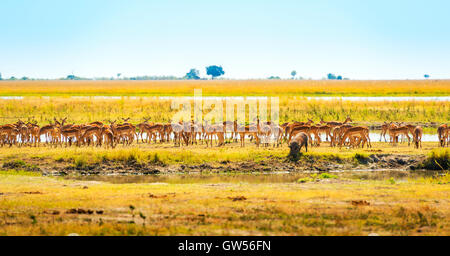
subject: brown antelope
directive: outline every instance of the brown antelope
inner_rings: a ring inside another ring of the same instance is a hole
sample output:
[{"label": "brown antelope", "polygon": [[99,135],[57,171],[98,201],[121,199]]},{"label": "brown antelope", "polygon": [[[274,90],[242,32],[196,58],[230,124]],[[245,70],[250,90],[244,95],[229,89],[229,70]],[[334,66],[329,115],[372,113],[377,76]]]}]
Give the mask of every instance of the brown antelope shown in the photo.
[{"label": "brown antelope", "polygon": [[89,125],[93,125],[101,127],[104,125],[102,122],[98,121],[94,121],[94,122],[89,123]]},{"label": "brown antelope", "polygon": [[0,126],[0,137],[2,140],[2,146],[5,144],[9,144],[11,148],[13,144],[16,144],[17,137],[20,133],[19,129],[18,129],[13,125],[2,125],[4,126]]},{"label": "brown antelope", "polygon": [[[202,140],[203,126],[201,123],[196,122],[192,122],[191,132],[192,132],[191,136],[193,145],[194,144],[198,144],[197,139],[201,141]],[[225,131],[224,134],[225,136]]]},{"label": "brown antelope", "polygon": [[225,137],[228,132],[230,132],[231,135],[230,138],[232,141],[235,140],[237,140],[237,131],[236,133],[237,125],[237,121],[224,121],[223,124]]},{"label": "brown antelope", "polygon": [[354,126],[350,125],[351,124],[343,124],[345,125],[336,126],[331,129],[330,134],[331,134],[330,145],[331,146],[333,147],[338,145],[340,142],[346,130]]},{"label": "brown antelope", "polygon": [[408,124],[403,124],[405,125],[401,125],[407,127],[409,131],[411,134],[412,136],[414,133],[414,131],[417,126],[416,125]]},{"label": "brown antelope", "polygon": [[31,134],[27,125],[19,119],[19,120],[17,123],[16,127],[19,131],[20,143],[17,145],[21,146],[25,145],[30,142],[31,136]]},{"label": "brown antelope", "polygon": [[333,127],[334,126],[326,125],[323,125],[319,126],[319,135],[323,133],[326,134],[328,134],[329,138],[331,135],[331,131]]},{"label": "brown antelope", "polygon": [[51,131],[54,129],[55,125],[51,123],[48,125],[46,125],[40,128],[39,133],[38,146],[39,144],[41,135],[45,135],[46,140],[46,144],[50,143],[49,142],[49,138],[51,137]]},{"label": "brown antelope", "polygon": [[258,118],[258,126],[257,124],[258,131],[258,135],[261,140],[261,141],[265,147],[269,146],[270,142],[270,139],[272,131],[271,126],[266,124],[260,124]]},{"label": "brown antelope", "polygon": [[286,125],[285,132],[285,137],[287,138],[288,136],[295,127],[302,126],[309,126],[315,122],[309,118],[307,122],[294,122],[286,124],[284,124],[282,125]]},{"label": "brown antelope", "polygon": [[418,149],[420,145],[420,148],[422,148],[422,143],[421,143],[423,132],[423,130],[421,126],[416,126],[413,132],[413,142],[415,143],[415,147]]},{"label": "brown antelope", "polygon": [[36,120],[35,123],[28,122],[27,125],[28,128],[30,133],[31,139],[31,143],[35,142],[34,143],[35,147],[36,147],[39,140],[39,135],[40,127],[38,126]]},{"label": "brown antelope", "polygon": [[320,132],[322,128],[322,126],[316,125],[312,125],[310,128],[309,132],[314,135],[314,142],[312,139],[310,143],[311,145],[320,146],[321,140],[320,136]]},{"label": "brown antelope", "polygon": [[[364,147],[364,145],[369,143],[368,142],[367,136],[364,136],[364,137],[360,134],[356,133],[358,134],[354,134],[350,136],[349,137],[349,147],[353,148],[360,147],[360,144],[363,149]],[[361,144],[362,142],[362,146]]]},{"label": "brown antelope", "polygon": [[408,127],[404,126],[400,127],[394,127],[390,126],[389,129],[389,134],[391,138],[391,142],[395,145],[397,142],[398,144],[398,137],[399,135],[403,135],[407,137],[408,141],[408,147],[410,144],[409,130]]},{"label": "brown antelope", "polygon": [[173,135],[174,133],[174,145],[177,146],[177,145],[181,147],[181,140],[183,132],[183,126],[181,124],[177,123],[173,123],[171,124]]},{"label": "brown antelope", "polygon": [[240,138],[241,147],[245,147],[245,136],[247,135],[251,136],[255,139],[257,147],[259,147],[260,141],[258,134],[258,130],[257,125],[250,125],[242,126],[238,124],[237,130],[239,134]]},{"label": "brown antelope", "polygon": [[63,128],[61,130],[61,134],[65,143],[66,148],[68,145],[68,143],[71,147],[72,139],[76,139],[77,146],[81,145],[80,144],[80,126],[72,125],[74,126]]},{"label": "brown antelope", "polygon": [[170,142],[170,136],[172,132],[172,125],[170,124],[164,124],[164,126],[163,133],[165,137],[164,139],[166,142]]},{"label": "brown antelope", "polygon": [[103,135],[103,125],[101,126],[95,125],[91,125],[93,126],[89,126],[86,130],[85,128],[84,131],[80,137],[81,142],[82,141],[85,141],[87,138],[88,140],[87,144],[89,147],[92,140],[92,146],[94,146],[93,138],[95,135],[96,141],[96,146],[100,146],[102,145]]},{"label": "brown antelope", "polygon": [[447,127],[446,131],[446,135],[445,135],[447,138],[447,146],[449,146],[450,144],[450,127]]},{"label": "brown antelope", "polygon": [[274,142],[273,146],[275,147],[275,144],[278,148],[283,142],[283,135],[284,131],[282,127],[278,125],[273,124],[273,125],[269,126],[271,127],[271,135],[273,136]]},{"label": "brown antelope", "polygon": [[[343,125],[348,123],[349,122],[353,122],[351,118],[348,115],[344,121],[345,122],[332,121],[328,121],[328,122],[323,120],[323,118],[321,118],[320,124],[330,126],[332,128],[334,127]],[[328,141],[328,137],[332,138],[330,133],[331,129],[330,130],[326,135],[326,141]]]},{"label": "brown antelope", "polygon": [[386,120],[381,126],[380,141],[381,143],[383,136],[386,143],[387,142],[386,138],[386,134],[388,131],[389,127],[391,123],[387,123]]},{"label": "brown antelope", "polygon": [[159,132],[160,136],[162,142],[163,138],[163,135],[164,125],[160,124],[143,124],[140,129],[141,129],[142,133],[146,132],[148,139],[148,140],[149,145],[153,137],[153,139],[156,144],[157,141],[157,135]]},{"label": "brown antelope", "polygon": [[183,127],[183,131],[181,135],[183,139],[183,140],[187,147],[190,143],[193,143],[193,140],[194,128],[192,124],[192,122],[186,122],[182,121],[184,122],[180,122],[180,126],[181,124]]},{"label": "brown antelope", "polygon": [[212,148],[212,140],[214,136],[217,137],[218,142],[217,146],[221,146],[225,144],[225,136],[223,124],[221,124],[209,125],[206,121],[205,128],[205,139],[207,147],[208,147],[208,143]]},{"label": "brown antelope", "polygon": [[[144,130],[144,125],[149,124],[149,125],[153,125],[153,123],[149,123],[149,119],[151,118],[144,118],[144,122],[138,124],[137,126],[138,130],[137,137],[137,143],[139,143],[139,136],[144,144],[144,136],[143,138]],[[147,137],[148,139],[148,135],[147,133]]]},{"label": "brown antelope", "polygon": [[108,149],[109,145],[112,148],[116,147],[115,146],[114,139],[114,135],[111,129],[106,126],[103,126],[102,129],[102,136],[105,137],[105,145]]},{"label": "brown antelope", "polygon": [[127,123],[128,124],[121,124],[119,125],[115,123],[117,121],[115,121],[111,123],[111,129],[114,135],[117,142],[119,142],[121,138],[122,140],[123,145],[129,145],[133,142],[135,134],[136,129],[134,128],[136,127],[131,124]]},{"label": "brown antelope", "polygon": [[[345,139],[350,139],[352,142],[352,137],[356,136],[361,138],[360,139],[364,142],[363,143],[362,147],[364,147],[365,143],[367,143],[367,147],[371,147],[371,145],[369,135],[369,131],[368,127],[363,127],[359,126],[355,127],[347,128],[342,138],[339,143],[339,147],[342,148],[343,143],[347,140]],[[356,145],[354,144],[349,144],[354,147]]]},{"label": "brown antelope", "polygon": [[443,124],[439,126],[437,130],[438,135],[439,145],[441,147],[445,147],[447,143],[447,147],[449,144],[448,138],[449,136],[449,127],[447,124]]}]

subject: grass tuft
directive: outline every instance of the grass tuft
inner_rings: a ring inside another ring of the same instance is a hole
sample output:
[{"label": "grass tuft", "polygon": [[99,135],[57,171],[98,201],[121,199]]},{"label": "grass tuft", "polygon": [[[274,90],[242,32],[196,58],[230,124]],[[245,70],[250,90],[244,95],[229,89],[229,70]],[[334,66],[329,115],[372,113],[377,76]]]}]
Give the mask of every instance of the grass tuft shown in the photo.
[{"label": "grass tuft", "polygon": [[449,170],[450,168],[450,150],[448,149],[433,149],[430,153],[427,159],[424,161],[420,167],[424,169],[431,170]]},{"label": "grass tuft", "polygon": [[338,177],[339,176],[327,173],[322,173],[317,177],[320,179],[337,179]]}]

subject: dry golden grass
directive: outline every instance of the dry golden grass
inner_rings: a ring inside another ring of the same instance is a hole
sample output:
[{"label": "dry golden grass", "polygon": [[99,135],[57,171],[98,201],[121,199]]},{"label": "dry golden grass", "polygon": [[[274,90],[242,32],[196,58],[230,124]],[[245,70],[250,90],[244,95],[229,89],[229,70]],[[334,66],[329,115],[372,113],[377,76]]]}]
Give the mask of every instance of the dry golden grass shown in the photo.
[{"label": "dry golden grass", "polygon": [[[9,172],[0,174],[0,235],[67,235],[71,233],[77,233],[81,235],[366,235],[372,233],[383,235],[450,235],[450,195],[449,176],[425,179],[394,181],[390,180],[368,181],[339,178],[329,178],[325,175],[312,177],[312,181],[304,183],[266,183],[262,184],[246,183],[223,183],[171,184],[163,183],[141,184],[112,184],[100,182],[73,181],[56,178],[31,176]],[[103,214],[71,214],[66,211],[74,208],[88,210],[102,210]],[[357,201],[367,201],[369,206],[358,205]]]},{"label": "dry golden grass", "polygon": [[[169,122],[177,110],[171,109],[171,100],[151,97],[122,97],[118,99],[55,97],[26,97],[22,99],[0,99],[0,124],[15,122],[19,119],[26,120],[30,118],[37,120],[40,125],[48,124],[49,120],[53,121],[53,117],[61,118],[68,117],[68,122],[81,123],[96,121],[103,121],[131,117],[131,122],[136,123],[142,122],[144,117],[149,117],[152,122]],[[430,122],[443,123],[450,122],[450,102],[426,101],[403,101],[399,102],[379,101],[363,101],[325,100],[307,99],[303,97],[279,97],[280,123],[296,120],[305,122],[308,118],[318,122],[322,118],[327,121],[344,120],[347,115],[351,116],[354,122],[361,124],[379,124],[385,121],[400,121],[426,123]],[[434,134],[437,129],[433,128]]]},{"label": "dry golden grass", "polygon": [[238,95],[243,96],[262,95],[267,96],[274,95],[278,96],[313,95],[325,96],[340,95],[382,96],[386,95],[397,96],[416,96],[435,95],[446,96],[450,95],[450,80],[408,80],[364,81],[290,80],[230,80],[196,81],[125,81],[120,81],[0,81],[0,96],[25,95],[33,95],[37,96],[46,95],[116,95],[120,96],[129,95],[143,96],[154,95],[193,95],[193,89],[203,89],[203,95],[223,96]]}]

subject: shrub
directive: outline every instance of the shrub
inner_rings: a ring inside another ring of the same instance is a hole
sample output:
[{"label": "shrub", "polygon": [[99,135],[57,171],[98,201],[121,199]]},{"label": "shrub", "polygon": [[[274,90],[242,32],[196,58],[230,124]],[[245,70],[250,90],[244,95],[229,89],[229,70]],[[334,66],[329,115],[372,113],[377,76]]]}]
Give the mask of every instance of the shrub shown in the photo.
[{"label": "shrub", "polygon": [[25,167],[28,165],[22,160],[11,160],[13,161],[6,162],[3,164],[3,168],[14,169],[20,169]]},{"label": "shrub", "polygon": [[299,178],[297,181],[297,183],[305,183],[311,181],[311,179],[309,178]]},{"label": "shrub", "polygon": [[320,179],[336,179],[339,177],[337,176],[332,174],[326,173],[322,173],[317,177]]},{"label": "shrub", "polygon": [[420,166],[419,164],[419,168],[430,170],[449,170],[450,168],[450,150],[448,149],[434,149],[427,158]]}]

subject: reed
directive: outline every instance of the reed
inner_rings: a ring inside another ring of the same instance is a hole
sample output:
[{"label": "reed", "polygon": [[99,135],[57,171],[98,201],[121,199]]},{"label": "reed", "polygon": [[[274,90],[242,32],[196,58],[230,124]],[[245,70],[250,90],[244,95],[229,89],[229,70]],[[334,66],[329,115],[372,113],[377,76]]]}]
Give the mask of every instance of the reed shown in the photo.
[{"label": "reed", "polygon": [[[95,121],[106,121],[122,118],[131,117],[131,122],[137,123],[142,122],[145,117],[154,122],[169,122],[177,110],[171,109],[171,100],[152,97],[124,97],[109,99],[102,98],[42,97],[26,97],[22,99],[0,99],[0,124],[15,122],[19,119],[25,120],[29,119],[36,120],[40,125],[47,124],[55,117],[59,118],[68,117],[68,123],[83,123]],[[385,121],[400,121],[416,123],[448,123],[450,119],[450,103],[435,101],[402,101],[398,102],[382,101],[366,101],[324,100],[309,99],[302,97],[279,97],[280,123],[296,120],[305,121],[309,118],[318,123],[322,117],[325,121],[342,120],[349,114],[353,121],[360,124],[381,123]]]}]

